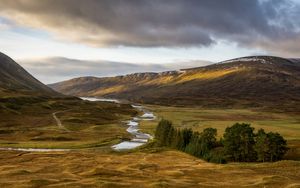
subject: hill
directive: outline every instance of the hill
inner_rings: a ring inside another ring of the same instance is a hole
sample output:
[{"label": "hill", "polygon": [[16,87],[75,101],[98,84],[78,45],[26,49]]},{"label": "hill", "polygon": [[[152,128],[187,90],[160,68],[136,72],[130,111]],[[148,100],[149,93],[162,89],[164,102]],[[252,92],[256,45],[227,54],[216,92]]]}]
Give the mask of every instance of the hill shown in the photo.
[{"label": "hill", "polygon": [[129,119],[137,113],[129,104],[119,104],[103,102],[91,102],[82,100],[76,97],[66,96],[57,92],[40,82],[32,76],[24,69],[9,57],[1,53],[0,59],[0,148],[15,147],[45,148],[78,147],[94,147],[94,145],[109,145],[129,136],[121,122]]},{"label": "hill", "polygon": [[2,97],[25,96],[29,95],[34,96],[58,96],[61,94],[59,94],[36,79],[12,59],[6,55],[2,53],[0,53],[0,96]]},{"label": "hill", "polygon": [[122,76],[101,78],[91,77],[81,77],[50,85],[54,89],[65,94],[80,96],[97,96],[124,99],[139,102],[154,104],[177,105],[192,105],[216,107],[248,106],[251,107],[268,106],[294,109],[300,101],[300,64],[298,59],[291,60],[278,57],[264,56],[253,56],[234,59],[203,67],[158,73],[139,73]]}]

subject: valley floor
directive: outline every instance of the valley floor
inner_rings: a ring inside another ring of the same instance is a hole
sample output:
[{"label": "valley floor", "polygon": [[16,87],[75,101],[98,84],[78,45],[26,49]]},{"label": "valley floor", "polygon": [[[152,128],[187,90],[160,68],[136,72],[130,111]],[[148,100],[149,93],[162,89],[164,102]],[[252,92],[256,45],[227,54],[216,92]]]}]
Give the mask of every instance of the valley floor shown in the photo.
[{"label": "valley floor", "polygon": [[8,151],[0,151],[0,187],[256,187],[290,187],[300,187],[300,162],[292,161],[282,161],[274,163],[236,163],[220,165],[205,162],[201,160],[180,152],[168,150],[156,151],[147,149],[144,151],[138,151],[130,153],[115,153],[96,150],[86,150],[67,152],[57,152],[39,153]]},{"label": "valley floor", "polygon": [[154,134],[156,126],[159,120],[163,118],[172,121],[174,126],[178,128],[190,128],[196,131],[202,132],[203,129],[211,127],[212,128],[217,128],[219,138],[223,135],[226,128],[238,122],[241,123],[250,123],[252,127],[254,127],[256,132],[261,128],[267,131],[278,132],[288,141],[289,151],[285,158],[291,160],[296,160],[300,161],[300,114],[264,111],[261,109],[207,109],[203,108],[171,107],[152,105],[146,107],[148,107],[159,118],[154,121],[147,121],[141,122],[140,128],[141,128],[143,132],[147,132],[151,134]]},{"label": "valley floor", "polygon": [[[268,131],[277,131],[286,138],[291,149],[285,160],[274,163],[231,163],[222,165],[209,163],[184,153],[172,150],[147,146],[127,152],[113,152],[110,147],[122,140],[130,139],[130,135],[126,131],[126,127],[122,121],[130,119],[137,114],[129,105],[122,106],[118,104],[102,103],[92,104],[83,101],[79,106],[77,100],[57,107],[51,103],[35,106],[36,116],[32,116],[31,108],[24,108],[13,122],[15,115],[2,116],[0,126],[0,147],[45,148],[69,148],[75,150],[65,151],[31,152],[23,151],[0,151],[0,187],[263,187],[284,187],[288,188],[300,187],[300,119],[298,115],[250,110],[238,110],[186,108],[155,106],[147,106],[158,118],[154,121],[142,121],[140,125],[141,131],[153,134],[158,121],[163,118],[173,121],[174,125],[179,128],[185,127],[200,131],[208,127],[218,128],[219,137],[223,134],[224,129],[236,122],[242,122],[251,123],[256,129],[263,128]],[[55,114],[67,131],[58,126],[52,114],[58,111],[62,112]],[[12,122],[15,126],[7,126],[6,122]],[[43,107],[50,104],[50,109]]]},{"label": "valley floor", "polygon": [[[118,143],[124,139],[130,139],[130,135],[126,130],[126,123],[121,122],[129,120],[138,113],[130,105],[109,103],[105,102],[96,102],[82,101],[78,99],[58,100],[59,99],[39,100],[32,102],[30,101],[26,103],[22,101],[19,103],[15,102],[0,104],[0,148],[41,148],[64,149],[72,149],[98,147],[105,145],[112,145]],[[14,109],[8,108],[12,105],[16,106]]]}]

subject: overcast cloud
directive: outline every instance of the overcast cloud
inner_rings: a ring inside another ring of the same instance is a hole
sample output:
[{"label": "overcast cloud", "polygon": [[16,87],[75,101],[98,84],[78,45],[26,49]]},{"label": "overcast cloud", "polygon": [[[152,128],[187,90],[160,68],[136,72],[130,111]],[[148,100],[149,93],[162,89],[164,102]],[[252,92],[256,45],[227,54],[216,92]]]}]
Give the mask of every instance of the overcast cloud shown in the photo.
[{"label": "overcast cloud", "polygon": [[[137,72],[154,72],[201,66],[211,63],[207,61],[199,61],[203,59],[212,61],[246,55],[274,55],[284,57],[300,57],[300,0],[295,0],[0,0],[0,32],[2,39],[0,43],[0,50],[17,59],[22,59],[18,62],[44,83],[50,83],[80,76],[112,76]],[[35,58],[35,60],[23,60],[26,58]],[[60,58],[43,58],[56,56]],[[201,59],[198,61],[190,61],[194,59]],[[88,60],[75,60],[77,59],[90,59]],[[103,59],[98,61],[94,59]],[[153,64],[157,62],[161,64]]]},{"label": "overcast cloud", "polygon": [[[94,46],[121,46],[157,47],[161,46],[172,47],[207,46],[214,44],[217,40],[226,40],[235,42],[242,46],[253,47],[259,47],[267,50],[285,55],[295,55],[300,49],[300,35],[300,6],[296,1],[282,0],[180,0],[77,0],[61,0],[57,1],[49,0],[0,0],[0,14],[17,22],[18,24],[45,29],[53,33],[55,37],[60,39],[79,42]],[[279,42],[280,50],[278,47]]]}]

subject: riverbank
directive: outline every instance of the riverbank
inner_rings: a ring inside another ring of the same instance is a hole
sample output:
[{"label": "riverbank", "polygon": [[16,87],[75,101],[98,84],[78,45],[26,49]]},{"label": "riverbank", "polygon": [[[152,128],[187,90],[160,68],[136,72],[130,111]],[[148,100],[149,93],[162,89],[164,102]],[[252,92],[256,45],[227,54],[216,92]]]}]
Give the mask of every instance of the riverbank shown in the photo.
[{"label": "riverbank", "polygon": [[[141,121],[153,121],[157,118],[156,117],[152,112],[144,108],[143,106],[139,105],[130,105],[134,108],[143,113],[141,116],[137,116],[132,118],[133,119],[125,123],[129,127],[125,130],[133,136],[130,140],[122,141],[122,142],[112,146],[112,150],[113,149],[117,151],[128,150],[136,148],[143,145],[149,141],[149,140],[154,138],[149,134],[141,132],[139,128],[139,125]],[[88,97],[81,97],[81,99],[95,102],[98,101],[106,102],[121,103],[119,100],[113,99],[100,98]]]}]

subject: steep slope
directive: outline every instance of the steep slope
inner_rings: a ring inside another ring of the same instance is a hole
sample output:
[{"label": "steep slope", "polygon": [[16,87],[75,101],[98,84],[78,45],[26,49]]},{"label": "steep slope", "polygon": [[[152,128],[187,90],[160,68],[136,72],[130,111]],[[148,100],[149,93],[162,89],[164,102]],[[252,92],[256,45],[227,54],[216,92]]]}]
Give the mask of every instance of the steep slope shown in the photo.
[{"label": "steep slope", "polygon": [[77,78],[71,80],[50,85],[54,89],[63,93],[78,96],[97,96],[118,98],[131,100],[137,102],[142,102],[156,104],[179,105],[224,106],[279,106],[283,107],[288,106],[293,108],[300,102],[300,63],[296,60],[291,60],[277,57],[263,56],[255,56],[235,59],[204,67],[159,73],[139,73],[122,76],[106,78],[85,77]]},{"label": "steep slope", "polygon": [[[76,97],[66,96],[57,92],[38,81],[14,61],[4,54],[0,54],[0,137],[0,147],[34,147],[49,148],[58,147],[60,141],[76,142],[65,147],[73,147],[80,142],[84,146],[99,142],[99,134],[105,145],[109,144],[108,139],[114,143],[119,142],[120,136],[129,137],[123,126],[119,126],[120,122],[129,119],[137,113],[129,104],[120,104],[101,102],[91,102],[82,100]],[[67,129],[61,126],[69,126]],[[98,131],[94,127],[100,128]]]},{"label": "steep slope", "polygon": [[25,96],[23,95],[40,96],[40,95],[47,96],[52,96],[59,95],[59,94],[50,88],[40,82],[31,75],[24,69],[13,60],[9,57],[2,53],[0,53],[0,97]]}]

